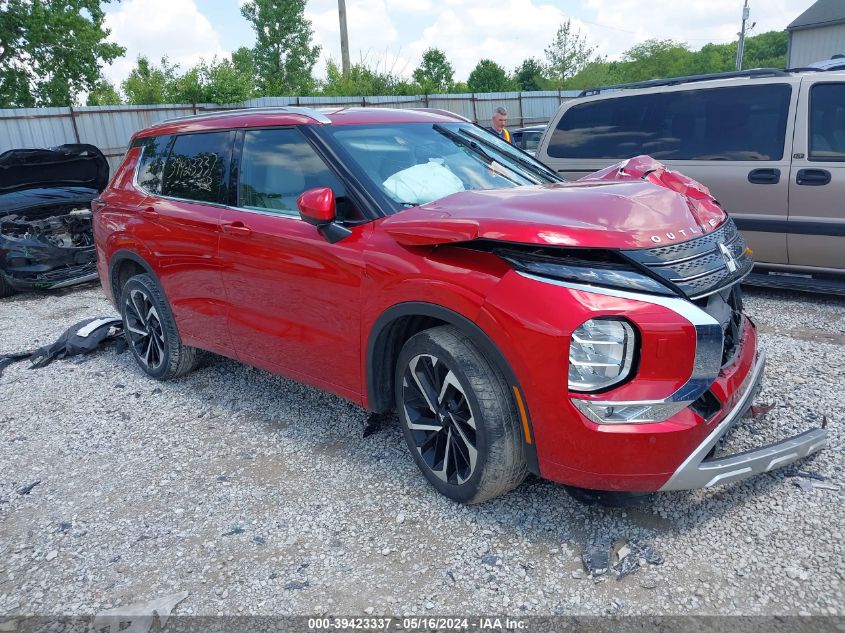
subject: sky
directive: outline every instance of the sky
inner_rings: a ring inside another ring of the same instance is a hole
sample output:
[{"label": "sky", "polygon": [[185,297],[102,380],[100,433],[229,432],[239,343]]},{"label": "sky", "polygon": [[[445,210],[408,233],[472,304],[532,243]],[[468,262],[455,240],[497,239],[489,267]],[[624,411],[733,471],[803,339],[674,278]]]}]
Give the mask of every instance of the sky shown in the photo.
[{"label": "sky", "polygon": [[[455,81],[465,80],[479,59],[490,58],[511,71],[527,57],[544,58],[544,49],[552,40],[560,23],[569,17],[601,54],[617,60],[630,47],[649,38],[682,40],[695,50],[708,42],[724,43],[737,39],[743,0],[570,0],[553,2],[534,0],[347,0],[347,17],[352,62],[361,59],[399,75],[409,76],[428,47],[443,48],[455,69]],[[254,40],[250,25],[240,14],[240,0],[124,0],[107,6],[106,25],[112,32],[109,38],[127,48],[126,56],[105,69],[105,76],[118,85],[129,74],[139,54],[157,62],[164,55],[185,69],[201,60],[225,56],[241,46],[251,46]],[[305,15],[311,20],[316,42],[323,48],[314,74],[324,76],[326,58],[340,60],[339,31],[336,0],[308,0]],[[751,22],[757,22],[750,34],[783,29],[812,4],[813,0],[750,0]]]}]

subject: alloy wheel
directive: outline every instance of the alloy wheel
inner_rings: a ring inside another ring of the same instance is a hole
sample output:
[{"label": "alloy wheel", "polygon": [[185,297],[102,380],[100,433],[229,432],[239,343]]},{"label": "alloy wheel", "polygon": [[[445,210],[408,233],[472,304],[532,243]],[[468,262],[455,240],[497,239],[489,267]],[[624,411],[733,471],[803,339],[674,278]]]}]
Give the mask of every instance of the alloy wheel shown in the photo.
[{"label": "alloy wheel", "polygon": [[404,372],[402,394],[405,423],[411,432],[413,442],[423,461],[436,476],[445,482],[455,485],[463,484],[473,475],[478,458],[476,424],[465,389],[454,372],[441,360],[431,354],[420,354],[411,359]]},{"label": "alloy wheel", "polygon": [[163,327],[156,308],[153,304],[149,295],[141,289],[133,288],[127,297],[125,305],[125,319],[129,340],[139,361],[151,370],[156,370],[161,366],[164,360],[165,345]]}]

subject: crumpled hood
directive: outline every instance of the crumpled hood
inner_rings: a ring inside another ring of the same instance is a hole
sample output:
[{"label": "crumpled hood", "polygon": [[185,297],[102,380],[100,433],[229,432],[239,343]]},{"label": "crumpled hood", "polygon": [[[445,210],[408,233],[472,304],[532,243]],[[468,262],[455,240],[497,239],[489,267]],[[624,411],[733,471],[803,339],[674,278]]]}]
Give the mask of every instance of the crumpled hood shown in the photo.
[{"label": "crumpled hood", "polygon": [[576,182],[507,189],[466,191],[453,194],[429,203],[401,211],[383,221],[380,226],[399,242],[406,245],[429,245],[482,239],[551,246],[606,248],[641,248],[680,242],[713,230],[723,223],[727,216],[703,185],[667,168],[649,157],[641,156],[617,164],[589,175]]},{"label": "crumpled hood", "polygon": [[100,192],[107,186],[109,175],[109,168],[107,160],[101,151],[93,145],[83,144],[68,144],[49,149],[14,149],[0,154],[0,194],[43,188],[58,187],[86,187]]}]

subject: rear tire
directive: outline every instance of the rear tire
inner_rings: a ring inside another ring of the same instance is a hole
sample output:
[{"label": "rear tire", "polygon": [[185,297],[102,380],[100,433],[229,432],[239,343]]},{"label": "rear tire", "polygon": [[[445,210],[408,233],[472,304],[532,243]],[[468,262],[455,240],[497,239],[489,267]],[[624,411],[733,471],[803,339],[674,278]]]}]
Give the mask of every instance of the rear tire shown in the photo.
[{"label": "rear tire", "polygon": [[155,280],[149,274],[142,274],[130,278],[122,288],[120,300],[120,310],[127,343],[135,359],[147,375],[158,380],[167,380],[180,377],[188,373],[196,367],[198,349],[182,344],[169,304]]},{"label": "rear tire", "polygon": [[521,425],[509,386],[499,369],[487,360],[475,344],[456,327],[442,326],[420,332],[409,339],[400,352],[395,372],[395,401],[406,441],[416,463],[431,484],[445,496],[462,503],[479,503],[508,492],[522,483],[528,472],[522,444]]}]

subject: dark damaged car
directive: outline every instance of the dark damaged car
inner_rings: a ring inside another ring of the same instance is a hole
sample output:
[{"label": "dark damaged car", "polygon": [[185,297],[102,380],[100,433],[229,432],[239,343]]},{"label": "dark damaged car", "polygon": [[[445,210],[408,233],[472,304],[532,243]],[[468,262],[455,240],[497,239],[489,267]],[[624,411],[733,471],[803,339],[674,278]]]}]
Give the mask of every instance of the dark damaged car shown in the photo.
[{"label": "dark damaged car", "polygon": [[97,279],[91,217],[91,202],[107,186],[109,174],[108,163],[100,150],[88,144],[70,144],[48,149],[16,149],[0,154],[0,298],[18,291],[54,289]]}]

